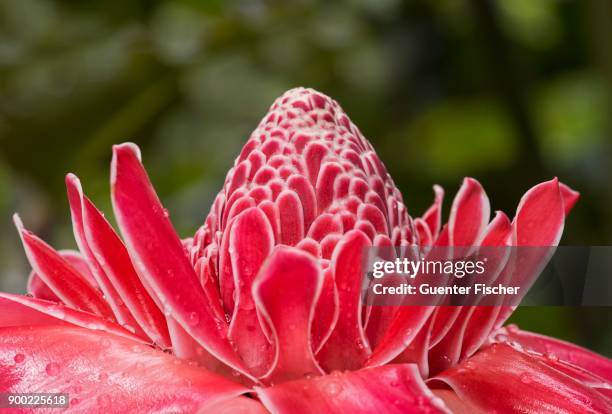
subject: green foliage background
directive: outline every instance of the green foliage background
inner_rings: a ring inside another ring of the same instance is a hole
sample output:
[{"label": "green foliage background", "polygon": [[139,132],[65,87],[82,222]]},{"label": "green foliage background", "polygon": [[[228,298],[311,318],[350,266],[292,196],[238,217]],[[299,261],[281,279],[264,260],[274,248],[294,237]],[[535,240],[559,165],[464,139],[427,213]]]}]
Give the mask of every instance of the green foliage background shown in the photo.
[{"label": "green foliage background", "polygon": [[[145,164],[181,235],[188,236],[201,224],[231,162],[274,98],[289,88],[300,85],[316,88],[336,98],[377,149],[403,193],[410,212],[419,215],[432,200],[431,184],[442,183],[451,197],[465,175],[475,176],[485,185],[494,207],[512,214],[522,193],[532,185],[555,175],[582,192],[582,199],[568,220],[563,243],[601,245],[612,244],[612,104],[612,3],[601,0],[440,0],[436,1],[366,0],[344,1],[182,0],[150,1],[0,0],[0,290],[23,292],[28,269],[9,216],[19,210],[27,225],[58,248],[74,248],[63,186],[63,175],[71,170],[82,178],[86,191],[103,210],[110,213],[108,174],[111,144],[129,140],[142,146]],[[521,308],[513,318],[520,326],[578,342],[608,355],[612,354],[611,309]]]}]

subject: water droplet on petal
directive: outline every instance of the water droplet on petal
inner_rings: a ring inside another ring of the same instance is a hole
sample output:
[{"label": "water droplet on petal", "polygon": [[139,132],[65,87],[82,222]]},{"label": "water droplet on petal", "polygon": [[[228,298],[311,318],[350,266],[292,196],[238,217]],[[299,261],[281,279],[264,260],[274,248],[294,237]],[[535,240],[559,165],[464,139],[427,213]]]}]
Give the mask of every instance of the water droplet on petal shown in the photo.
[{"label": "water droplet on petal", "polygon": [[25,359],[25,355],[20,353],[19,353],[14,356],[14,362],[17,364],[22,363]]},{"label": "water droplet on petal", "polygon": [[548,352],[544,354],[545,358],[550,361],[554,362],[558,361],[558,357],[557,355],[553,353]]},{"label": "water droplet on petal", "polygon": [[342,386],[339,382],[335,381],[332,381],[327,384],[326,390],[327,392],[330,396],[335,396],[339,394],[342,390]]},{"label": "water droplet on petal", "polygon": [[199,322],[199,316],[197,312],[192,312],[189,314],[188,323],[191,326],[197,326]]},{"label": "water droplet on petal", "polygon": [[79,402],[80,401],[76,398],[72,398],[70,401],[70,405],[72,406],[73,405],[77,405]]},{"label": "water droplet on petal", "polygon": [[59,374],[60,368],[58,364],[56,363],[51,363],[47,364],[45,369],[46,373],[50,376],[55,376]]}]

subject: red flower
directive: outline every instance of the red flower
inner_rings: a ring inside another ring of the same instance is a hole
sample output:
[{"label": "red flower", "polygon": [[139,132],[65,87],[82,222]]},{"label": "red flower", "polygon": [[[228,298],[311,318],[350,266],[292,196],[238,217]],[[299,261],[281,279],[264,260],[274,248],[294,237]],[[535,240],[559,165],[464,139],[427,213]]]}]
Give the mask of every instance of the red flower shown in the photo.
[{"label": "red flower", "polygon": [[477,181],[467,178],[453,201],[448,224],[441,226],[442,188],[435,187],[435,204],[420,218],[409,217],[401,195],[371,146],[334,100],[310,89],[294,89],[279,98],[243,148],[205,222],[192,239],[180,241],[143,168],[138,148],[133,143],[114,146],[111,177],[113,206],[123,241],[83,192],[78,178],[69,174],[66,180],[76,242],[80,252],[57,252],[15,220],[33,270],[27,290],[34,297],[0,294],[0,392],[69,392],[71,412],[352,413],[515,412],[612,413],[612,362],[586,349],[511,327],[500,328],[511,312],[511,307],[364,306],[361,301],[361,257],[364,246],[437,245],[550,246],[558,244],[566,215],[579,195],[555,179],[538,185],[524,194],[513,222],[499,211],[491,221],[488,198]]}]

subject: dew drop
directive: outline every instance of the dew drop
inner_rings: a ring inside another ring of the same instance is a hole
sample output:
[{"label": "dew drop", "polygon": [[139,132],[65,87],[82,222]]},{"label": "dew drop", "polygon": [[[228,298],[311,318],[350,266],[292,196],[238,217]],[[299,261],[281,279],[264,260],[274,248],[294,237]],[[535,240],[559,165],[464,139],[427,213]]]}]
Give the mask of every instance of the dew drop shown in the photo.
[{"label": "dew drop", "polygon": [[530,375],[526,373],[522,373],[519,378],[522,383],[526,384],[530,384],[532,381],[532,379]]},{"label": "dew drop", "polygon": [[548,352],[544,354],[545,358],[550,361],[554,362],[558,361],[558,357],[557,355],[553,353]]},{"label": "dew drop", "polygon": [[70,401],[70,405],[72,406],[73,405],[77,405],[80,401],[76,398],[72,398]]},{"label": "dew drop", "polygon": [[188,323],[191,326],[197,326],[199,322],[199,316],[197,312],[192,312],[189,314]]},{"label": "dew drop", "polygon": [[47,364],[45,369],[46,373],[50,376],[55,376],[59,374],[60,368],[58,364],[56,363],[51,363]]},{"label": "dew drop", "polygon": [[326,389],[327,393],[331,396],[335,396],[339,394],[342,390],[342,388],[341,384],[335,381],[332,381],[327,385]]},{"label": "dew drop", "polygon": [[22,363],[25,359],[25,355],[20,353],[19,353],[14,356],[14,362],[17,364]]}]

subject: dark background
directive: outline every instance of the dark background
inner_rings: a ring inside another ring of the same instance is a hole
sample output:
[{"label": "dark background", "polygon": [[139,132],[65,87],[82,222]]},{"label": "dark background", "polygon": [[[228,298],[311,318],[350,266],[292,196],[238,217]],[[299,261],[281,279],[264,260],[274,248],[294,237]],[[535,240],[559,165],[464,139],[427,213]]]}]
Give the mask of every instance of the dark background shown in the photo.
[{"label": "dark background", "polygon": [[[272,101],[285,90],[298,85],[314,87],[335,98],[374,145],[404,195],[409,211],[417,216],[431,203],[433,182],[444,185],[448,195],[446,208],[464,176],[474,176],[484,184],[494,208],[513,214],[521,194],[536,183],[556,176],[581,192],[583,197],[569,218],[562,244],[606,245],[612,242],[612,105],[612,3],[604,0],[473,0],[406,1],[394,0],[318,1],[107,1],[0,0],[0,290],[23,292],[28,269],[10,218],[13,211],[20,211],[27,226],[59,248],[74,248],[63,186],[64,173],[72,171],[81,177],[86,191],[103,210],[110,214],[108,175],[111,144],[132,140],[143,148],[144,162],[182,237],[191,235],[203,220],[231,162]],[[523,327],[571,340],[612,355],[612,310],[588,308],[521,308],[512,319]]]}]

